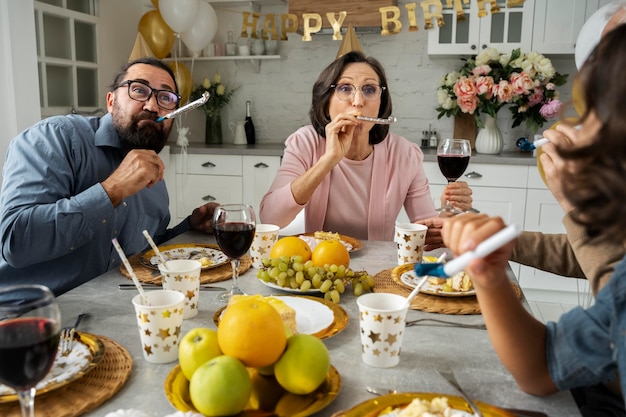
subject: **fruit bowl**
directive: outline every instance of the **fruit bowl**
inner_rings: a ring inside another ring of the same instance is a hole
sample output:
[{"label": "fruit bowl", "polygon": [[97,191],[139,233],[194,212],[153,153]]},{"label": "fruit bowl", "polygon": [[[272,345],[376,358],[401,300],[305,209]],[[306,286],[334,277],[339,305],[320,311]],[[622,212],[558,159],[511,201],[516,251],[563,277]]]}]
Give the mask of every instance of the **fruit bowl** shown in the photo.
[{"label": "fruit bowl", "polygon": [[[341,377],[337,370],[331,365],[325,380],[316,391],[307,395],[297,395],[287,392],[278,384],[273,376],[266,376],[262,375],[252,368],[247,368],[252,379],[253,391],[249,403],[239,417],[266,416],[279,416],[302,417],[309,416],[323,409],[331,403],[339,393],[341,385]],[[164,384],[166,396],[173,407],[182,412],[197,412],[191,401],[189,394],[189,382],[184,376],[179,365],[176,365],[168,375]]]}]

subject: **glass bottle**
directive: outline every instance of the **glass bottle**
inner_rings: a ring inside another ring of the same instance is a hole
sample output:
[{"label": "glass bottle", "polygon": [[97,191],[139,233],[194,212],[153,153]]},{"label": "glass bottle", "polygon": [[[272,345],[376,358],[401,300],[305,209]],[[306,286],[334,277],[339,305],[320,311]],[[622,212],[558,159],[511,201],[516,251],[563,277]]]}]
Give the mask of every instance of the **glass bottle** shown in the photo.
[{"label": "glass bottle", "polygon": [[255,131],[253,122],[251,117],[250,106],[251,102],[246,100],[246,107],[245,130],[247,145],[251,145],[255,144]]},{"label": "glass bottle", "polygon": [[237,53],[237,45],[233,40],[233,33],[232,31],[228,31],[227,36],[227,42],[225,45],[225,51],[227,56],[235,56]]}]

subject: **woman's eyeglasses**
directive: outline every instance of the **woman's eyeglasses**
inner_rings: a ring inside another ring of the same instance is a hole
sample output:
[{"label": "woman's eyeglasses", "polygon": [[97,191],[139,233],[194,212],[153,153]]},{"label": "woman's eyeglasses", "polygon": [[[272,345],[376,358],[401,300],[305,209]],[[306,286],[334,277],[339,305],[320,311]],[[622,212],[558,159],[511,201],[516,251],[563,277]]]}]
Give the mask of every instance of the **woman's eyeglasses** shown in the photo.
[{"label": "woman's eyeglasses", "polygon": [[381,96],[382,92],[386,87],[373,84],[368,84],[361,86],[356,86],[352,84],[343,83],[345,84],[334,84],[329,87],[333,88],[338,98],[342,100],[352,100],[356,93],[357,89],[359,89],[366,100],[373,100],[377,99]]}]

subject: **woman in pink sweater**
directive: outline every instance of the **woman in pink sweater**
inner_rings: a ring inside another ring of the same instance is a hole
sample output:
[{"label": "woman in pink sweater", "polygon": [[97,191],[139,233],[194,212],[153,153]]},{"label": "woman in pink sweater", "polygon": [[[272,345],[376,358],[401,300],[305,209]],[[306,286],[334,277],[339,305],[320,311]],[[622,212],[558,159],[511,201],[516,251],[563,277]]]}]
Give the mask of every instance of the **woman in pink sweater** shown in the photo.
[{"label": "woman in pink sweater", "polygon": [[[305,232],[321,230],[337,232],[360,239],[375,240],[392,240],[396,219],[403,205],[411,222],[421,221],[431,227],[439,223],[431,219],[437,216],[423,168],[423,154],[419,146],[398,135],[389,132],[389,126],[358,120],[357,115],[386,118],[392,114],[392,105],[384,70],[379,62],[358,52],[350,52],[340,57],[323,70],[314,85],[310,116],[312,124],[299,129],[286,140],[286,148],[280,169],[270,189],[261,202],[260,221],[285,227],[305,208]],[[461,210],[468,210],[472,205],[471,191],[465,182],[456,182],[445,188],[441,201],[449,200]]]}]

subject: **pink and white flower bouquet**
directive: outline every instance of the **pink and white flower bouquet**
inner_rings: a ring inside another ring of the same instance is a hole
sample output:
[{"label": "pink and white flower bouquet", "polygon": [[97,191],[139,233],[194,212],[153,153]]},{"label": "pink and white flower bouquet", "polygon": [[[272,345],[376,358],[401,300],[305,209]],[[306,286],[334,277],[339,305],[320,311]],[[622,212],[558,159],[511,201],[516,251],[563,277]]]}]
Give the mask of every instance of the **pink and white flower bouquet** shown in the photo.
[{"label": "pink and white flower bouquet", "polygon": [[523,54],[517,48],[509,54],[501,53],[493,48],[487,48],[474,57],[463,59],[465,63],[459,71],[450,72],[443,77],[441,86],[437,89],[438,118],[454,116],[460,113],[473,114],[478,126],[484,127],[480,116],[483,112],[495,118],[497,112],[504,106],[508,106],[513,116],[513,128],[526,121],[527,127],[536,132],[547,120],[556,116],[561,106],[556,87],[565,84],[568,75],[563,75],[556,72],[550,60],[542,55],[535,52]]}]

